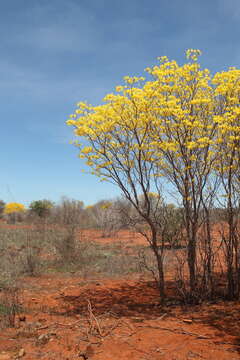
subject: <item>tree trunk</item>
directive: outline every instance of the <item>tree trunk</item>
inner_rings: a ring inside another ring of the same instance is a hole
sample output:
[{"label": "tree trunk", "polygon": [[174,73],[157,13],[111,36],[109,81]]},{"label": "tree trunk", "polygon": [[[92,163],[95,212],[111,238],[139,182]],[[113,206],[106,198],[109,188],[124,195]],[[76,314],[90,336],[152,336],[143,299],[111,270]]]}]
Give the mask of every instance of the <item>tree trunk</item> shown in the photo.
[{"label": "tree trunk", "polygon": [[188,259],[189,275],[190,291],[190,295],[193,296],[196,284],[196,274],[195,270],[196,256],[196,242],[195,238],[190,238],[188,244]]},{"label": "tree trunk", "polygon": [[162,253],[159,253],[159,251],[157,241],[157,233],[155,228],[153,227],[151,227],[152,237],[152,242],[151,246],[155,256],[157,262],[158,274],[158,284],[160,299],[161,304],[164,305],[165,299],[165,284],[164,275],[163,260]]},{"label": "tree trunk", "polygon": [[158,248],[154,248],[156,249],[153,249],[157,262],[158,272],[159,279],[158,284],[160,299],[161,304],[164,305],[165,301],[165,287],[164,272],[162,255],[160,254]]}]

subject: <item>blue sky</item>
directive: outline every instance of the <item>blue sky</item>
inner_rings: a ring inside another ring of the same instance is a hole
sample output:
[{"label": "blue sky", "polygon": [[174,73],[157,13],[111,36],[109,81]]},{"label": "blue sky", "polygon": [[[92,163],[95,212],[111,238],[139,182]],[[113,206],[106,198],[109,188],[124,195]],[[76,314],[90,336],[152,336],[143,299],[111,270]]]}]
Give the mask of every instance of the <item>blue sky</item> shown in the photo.
[{"label": "blue sky", "polygon": [[78,151],[68,143],[73,138],[72,129],[65,126],[65,121],[74,110],[76,102],[83,100],[95,104],[100,103],[105,94],[112,91],[116,85],[121,84],[124,75],[142,75],[145,67],[154,65],[158,56],[165,55],[180,62],[184,62],[184,51],[188,48],[199,48],[204,52],[200,62],[214,72],[226,69],[229,65],[239,67],[240,63],[239,29],[240,19],[240,0],[234,0],[60,0],[12,0],[0,2],[0,95],[1,101],[0,112],[1,126],[0,157],[1,163],[0,198],[7,202],[15,201],[27,204],[33,200],[47,198],[56,201],[63,195],[84,201],[88,205],[101,199],[114,197],[119,194],[118,189],[112,185],[100,182],[92,175],[82,174],[80,170],[84,167],[77,155]]}]

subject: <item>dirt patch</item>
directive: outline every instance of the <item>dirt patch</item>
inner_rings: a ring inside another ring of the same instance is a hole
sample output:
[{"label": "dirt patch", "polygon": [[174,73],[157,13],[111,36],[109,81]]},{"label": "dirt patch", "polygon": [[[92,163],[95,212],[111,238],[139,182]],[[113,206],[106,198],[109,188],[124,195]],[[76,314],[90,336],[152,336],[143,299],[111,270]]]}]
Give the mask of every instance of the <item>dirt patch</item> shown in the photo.
[{"label": "dirt patch", "polygon": [[[15,328],[0,329],[0,360],[19,359],[33,360],[37,359],[62,360],[78,359],[107,360],[121,360],[125,359],[140,360],[189,360],[193,359],[220,360],[233,360],[240,359],[240,324],[239,320],[240,304],[236,302],[214,302],[191,306],[182,306],[177,296],[173,281],[174,257],[166,249],[166,260],[169,268],[166,273],[167,303],[165,307],[159,306],[159,294],[155,283],[145,275],[132,273],[125,277],[113,279],[101,276],[94,270],[93,275],[83,278],[80,272],[66,272],[50,273],[36,277],[26,277],[21,280],[21,287],[19,296],[20,308],[25,309],[16,318]],[[79,231],[79,239],[86,241],[90,240],[106,245],[106,262],[109,267],[111,256],[108,247],[115,243],[124,254],[137,252],[138,246],[147,245],[146,241],[141,235],[128,231],[121,231],[113,237],[102,237],[100,232],[92,230]],[[180,255],[182,250],[176,250]],[[218,233],[216,228],[216,239]]]},{"label": "dirt patch", "polygon": [[44,359],[81,359],[104,360],[130,359],[137,360],[158,360],[162,359],[169,360],[203,359],[212,360],[232,360],[240,358],[240,348],[239,335],[240,331],[239,316],[240,304],[234,302],[199,305],[193,307],[181,306],[172,304],[163,308],[158,305],[158,291],[151,281],[125,280],[127,279],[109,280],[95,279],[87,281],[81,278],[68,276],[45,275],[38,278],[27,278],[22,282],[21,303],[26,309],[25,313],[21,314],[16,321],[16,328],[2,330],[0,334],[0,358],[19,359],[19,352],[24,349],[23,358],[27,360]]}]

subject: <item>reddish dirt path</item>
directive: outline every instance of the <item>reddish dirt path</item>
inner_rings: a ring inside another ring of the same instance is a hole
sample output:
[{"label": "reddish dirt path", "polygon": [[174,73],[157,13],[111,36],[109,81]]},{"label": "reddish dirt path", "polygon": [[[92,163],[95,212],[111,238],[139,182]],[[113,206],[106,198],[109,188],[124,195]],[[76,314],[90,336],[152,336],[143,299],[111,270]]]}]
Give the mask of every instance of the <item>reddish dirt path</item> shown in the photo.
[{"label": "reddish dirt path", "polygon": [[170,306],[163,309],[158,305],[158,292],[151,282],[124,279],[116,280],[86,280],[76,277],[51,275],[25,279],[22,283],[21,302],[28,310],[21,316],[22,321],[16,321],[17,328],[0,331],[0,360],[17,359],[20,350],[24,349],[25,354],[23,358],[27,360],[44,359],[65,360],[75,359],[110,360],[184,360],[188,359],[225,360],[233,360],[240,359],[240,331],[239,316],[240,304],[232,303],[207,304],[200,306],[190,307]]}]

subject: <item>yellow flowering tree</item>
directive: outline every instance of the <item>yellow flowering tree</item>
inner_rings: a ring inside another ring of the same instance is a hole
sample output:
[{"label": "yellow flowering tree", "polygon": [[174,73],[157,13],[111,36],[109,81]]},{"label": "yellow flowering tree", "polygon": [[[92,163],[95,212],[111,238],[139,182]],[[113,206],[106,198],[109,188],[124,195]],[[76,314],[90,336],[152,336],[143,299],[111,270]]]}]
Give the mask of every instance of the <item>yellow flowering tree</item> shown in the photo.
[{"label": "yellow flowering tree", "polygon": [[[159,279],[158,284],[162,301],[164,301],[164,284],[163,261],[163,251],[160,255],[157,242],[158,236],[156,213],[152,206],[151,192],[160,194],[161,190],[159,182],[159,166],[158,162],[154,161],[158,158],[149,135],[151,131],[151,110],[150,93],[146,97],[145,89],[141,86],[145,78],[125,77],[125,86],[118,86],[116,89],[116,94],[110,94],[105,97],[103,105],[97,106],[93,106],[83,103],[79,103],[77,109],[66,123],[75,127],[75,134],[87,140],[87,147],[78,143],[80,150],[80,158],[84,159],[91,168],[92,173],[117,185],[138,213],[145,221],[148,225],[149,231],[145,235],[151,246],[156,256]],[[142,205],[144,200],[144,208]]]},{"label": "yellow flowering tree", "polygon": [[224,220],[227,222],[227,231],[222,231],[222,238],[225,251],[225,258],[227,267],[228,297],[240,296],[240,241],[239,226],[240,204],[240,172],[239,174],[240,166],[240,70],[232,67],[226,71],[216,74],[213,79],[213,83],[215,87],[215,98],[216,114],[214,118],[214,122],[217,128],[216,151],[218,155],[215,168],[221,183],[221,206],[226,209],[226,215]]},{"label": "yellow flowering tree", "polygon": [[[219,192],[219,181],[224,189],[226,177],[223,173],[227,169],[231,187],[239,181],[239,129],[235,122],[239,120],[239,71],[232,68],[223,73],[217,73],[213,78],[208,69],[202,69],[198,61],[201,51],[191,49],[186,52],[187,62],[182,65],[165,57],[159,58],[159,64],[146,70],[149,78],[125,77],[125,85],[116,87],[116,92],[106,96],[102,105],[94,106],[80,102],[75,112],[66,123],[75,128],[75,135],[85,140],[84,145],[79,142],[80,156],[91,169],[92,173],[117,185],[149,227],[151,236],[146,235],[158,261],[160,294],[164,293],[163,257],[159,254],[157,242],[158,234],[163,225],[156,215],[158,212],[152,206],[158,202],[152,200],[152,193],[156,193],[162,200],[162,188],[166,189],[166,182],[171,183],[183,208],[187,245],[187,258],[189,273],[190,293],[191,297],[195,296],[199,276],[196,251],[199,237],[199,229],[204,226],[206,228],[204,241],[206,254],[202,272],[203,282],[213,290],[212,270],[213,262],[212,241],[210,223],[210,208],[215,204],[216,196]],[[163,202],[159,202],[164,209]]]},{"label": "yellow flowering tree", "polygon": [[5,206],[4,213],[7,214],[15,213],[20,212],[24,212],[25,210],[25,208],[23,204],[14,202],[10,202],[12,203],[7,203]]},{"label": "yellow flowering tree", "polygon": [[24,205],[20,203],[12,202],[6,204],[4,210],[4,214],[6,214],[11,222],[13,223],[19,218],[22,213],[24,213],[25,209]]},{"label": "yellow flowering tree", "polygon": [[[200,215],[207,199],[206,190],[208,185],[212,182],[211,171],[215,158],[213,147],[215,140],[216,127],[212,120],[214,113],[214,92],[210,80],[209,70],[201,68],[198,59],[201,51],[188,49],[187,54],[188,62],[181,66],[174,61],[169,61],[167,57],[160,58],[160,64],[146,70],[153,76],[155,80],[145,85],[147,92],[152,90],[151,105],[152,126],[150,135],[159,166],[164,176],[175,187],[183,207],[188,249],[187,259],[188,263],[190,280],[190,287],[192,296],[197,285],[196,280],[196,250],[199,228],[201,223]],[[211,278],[211,256],[209,256],[208,275]],[[208,237],[208,243],[212,239]]]}]

